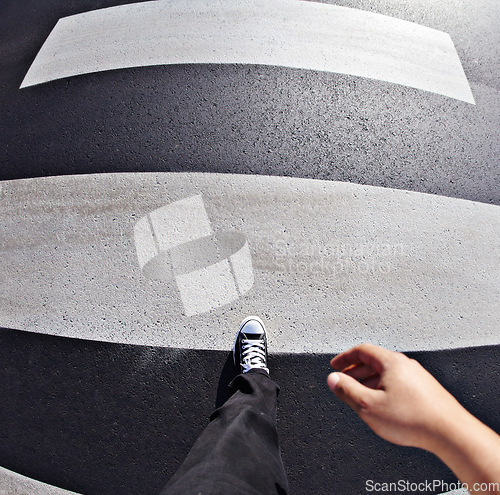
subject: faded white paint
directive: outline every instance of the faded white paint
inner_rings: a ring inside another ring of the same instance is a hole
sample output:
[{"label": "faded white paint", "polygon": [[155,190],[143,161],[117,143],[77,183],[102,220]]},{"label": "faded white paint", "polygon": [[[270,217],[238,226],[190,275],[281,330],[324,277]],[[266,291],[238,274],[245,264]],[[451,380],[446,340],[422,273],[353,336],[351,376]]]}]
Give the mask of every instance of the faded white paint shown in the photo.
[{"label": "faded white paint", "polygon": [[144,217],[135,225],[134,230],[135,243],[139,264],[141,269],[151,260],[157,256],[159,252],[150,224],[148,216]]},{"label": "faded white paint", "polygon": [[226,259],[215,264],[192,272],[187,274],[178,275],[175,277],[181,296],[186,316],[191,316],[207,312],[230,303],[238,298],[238,294],[234,277],[232,275],[229,261]]},{"label": "faded white paint", "polygon": [[421,25],[375,13],[345,7],[295,0],[252,1],[248,0],[216,0],[209,2],[201,0],[190,0],[183,2],[146,2],[97,10],[60,19],[41,49],[21,85],[26,87],[69,76],[130,67],[170,64],[216,63],[221,64],[262,64],[340,73],[387,81],[436,93],[472,103],[474,99],[453,43],[448,34]]},{"label": "faded white paint", "polygon": [[246,240],[242,248],[231,255],[229,259],[234,273],[238,288],[239,294],[244,294],[252,288],[254,281],[254,272],[251,264],[247,261],[252,259],[248,243]]}]

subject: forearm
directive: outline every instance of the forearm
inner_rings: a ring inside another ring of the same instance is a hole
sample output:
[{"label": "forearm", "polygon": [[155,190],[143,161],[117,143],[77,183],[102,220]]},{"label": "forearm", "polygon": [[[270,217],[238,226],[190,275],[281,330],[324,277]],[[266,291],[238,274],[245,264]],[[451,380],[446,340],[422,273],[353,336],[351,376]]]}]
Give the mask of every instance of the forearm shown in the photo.
[{"label": "forearm", "polygon": [[458,410],[449,419],[438,436],[436,443],[429,449],[435,454],[455,473],[462,483],[467,485],[471,494],[500,494],[500,436],[493,431],[460,406]]}]

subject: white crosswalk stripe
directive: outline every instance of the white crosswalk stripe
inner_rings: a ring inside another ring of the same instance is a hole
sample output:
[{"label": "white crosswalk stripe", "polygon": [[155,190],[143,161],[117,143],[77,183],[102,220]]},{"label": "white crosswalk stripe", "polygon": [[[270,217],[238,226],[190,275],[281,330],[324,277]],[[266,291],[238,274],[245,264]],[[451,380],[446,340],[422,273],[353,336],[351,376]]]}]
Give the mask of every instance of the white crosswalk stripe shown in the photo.
[{"label": "white crosswalk stripe", "polygon": [[[106,341],[188,348],[227,349],[228,335],[246,313],[264,315],[272,321],[269,343],[272,352],[318,352],[339,350],[368,339],[389,347],[410,350],[426,350],[497,344],[500,314],[499,253],[500,217],[497,206],[424,194],[328,181],[259,176],[163,173],[159,174],[118,174],[58,177],[4,182],[4,194],[0,202],[0,274],[5,297],[2,302],[0,325],[9,328]],[[147,244],[143,233],[134,239],[134,229],[143,217],[170,204],[201,196],[211,226],[186,210],[193,232],[223,236],[216,255],[211,252],[212,235],[174,246],[169,239],[189,239],[169,217],[154,226],[164,237],[161,242],[172,254],[177,285],[162,274],[158,280],[144,276],[149,257],[158,252],[153,244],[143,251],[142,274],[135,246]],[[219,330],[213,333],[214,320]]]},{"label": "white crosswalk stripe", "polygon": [[61,78],[106,70],[152,65],[209,63],[224,64],[260,64],[334,72],[381,80],[429,91],[472,103],[474,99],[452,40],[448,34],[413,23],[379,14],[344,7],[292,0],[250,2],[246,0],[206,2],[199,0],[184,2],[147,2],[93,11],[60,19],[38,54],[20,87],[25,87]]}]

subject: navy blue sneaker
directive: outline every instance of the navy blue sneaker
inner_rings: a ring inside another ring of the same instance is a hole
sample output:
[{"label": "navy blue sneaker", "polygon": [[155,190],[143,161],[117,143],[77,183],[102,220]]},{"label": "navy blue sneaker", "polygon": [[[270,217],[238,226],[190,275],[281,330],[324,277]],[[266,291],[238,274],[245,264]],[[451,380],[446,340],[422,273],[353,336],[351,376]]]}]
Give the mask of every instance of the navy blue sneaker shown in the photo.
[{"label": "navy blue sneaker", "polygon": [[241,373],[245,373],[253,369],[261,369],[265,371],[269,374],[269,370],[267,366],[268,356],[266,330],[264,324],[260,318],[253,316],[249,316],[240,325],[235,341],[233,351],[234,362],[237,367],[239,366]]}]

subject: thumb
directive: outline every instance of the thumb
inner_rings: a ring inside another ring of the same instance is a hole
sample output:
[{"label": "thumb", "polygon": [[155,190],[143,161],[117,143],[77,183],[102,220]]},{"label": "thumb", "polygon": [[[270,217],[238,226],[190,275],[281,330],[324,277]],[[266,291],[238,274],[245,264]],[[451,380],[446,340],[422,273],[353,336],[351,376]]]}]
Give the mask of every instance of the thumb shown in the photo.
[{"label": "thumb", "polygon": [[338,372],[329,374],[327,381],[328,386],[333,393],[358,413],[359,413],[361,409],[366,409],[368,402],[371,402],[372,396],[377,392],[363,385],[355,379],[341,372]]}]

